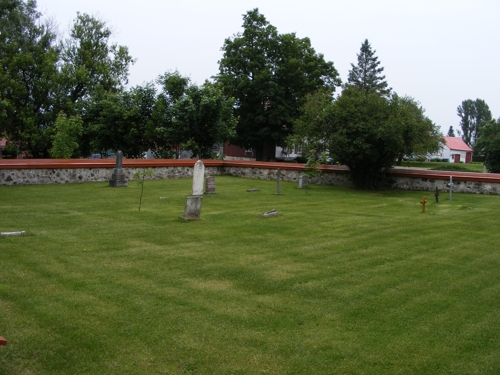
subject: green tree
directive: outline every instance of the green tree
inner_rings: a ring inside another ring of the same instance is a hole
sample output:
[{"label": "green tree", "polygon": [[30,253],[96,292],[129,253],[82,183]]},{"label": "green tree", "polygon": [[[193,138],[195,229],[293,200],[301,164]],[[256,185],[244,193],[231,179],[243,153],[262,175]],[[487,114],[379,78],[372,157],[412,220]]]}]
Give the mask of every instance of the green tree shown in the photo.
[{"label": "green tree", "polygon": [[42,14],[36,10],[36,1],[0,0],[0,63],[2,67],[0,71],[0,134],[6,137],[11,145],[15,145],[19,152],[24,151],[36,157],[48,156],[48,149],[51,144],[51,126],[55,118],[54,107],[54,86],[57,79],[57,69],[56,64],[59,58],[59,50],[56,44],[56,35],[51,24],[41,20]]},{"label": "green tree", "polygon": [[447,136],[451,137],[455,137],[455,134],[453,126],[450,126],[448,131]]},{"label": "green tree", "polygon": [[265,150],[274,157],[274,149],[275,145],[284,146],[286,137],[293,132],[293,122],[299,115],[299,109],[305,100],[306,95],[324,87],[333,89],[341,83],[332,62],[325,61],[323,55],[315,52],[308,38],[298,39],[295,34],[286,34],[280,35],[277,31],[258,10],[254,9],[243,16],[243,32],[225,40],[223,47],[223,56],[219,63],[219,74],[216,78],[223,87],[227,95],[235,98],[235,115],[238,119],[235,137],[232,142],[237,145],[255,149],[258,160],[262,160],[267,156]]},{"label": "green tree", "polygon": [[225,142],[234,136],[234,129],[236,125],[236,120],[233,115],[234,99],[226,97],[219,85],[207,82],[201,86],[191,85],[189,79],[181,76],[177,71],[173,73],[167,73],[159,78],[158,82],[163,84],[163,90],[158,99],[158,112],[162,121],[158,131],[163,137],[167,144],[177,144],[191,151],[200,158],[213,158],[212,151],[214,144]]},{"label": "green tree", "polygon": [[493,136],[488,140],[488,144],[485,150],[485,161],[484,163],[489,172],[494,173],[500,173],[500,133]]},{"label": "green tree", "polygon": [[357,54],[358,60],[358,65],[351,64],[351,70],[349,71],[347,85],[357,88],[363,91],[367,94],[371,92],[375,92],[384,95],[390,95],[391,90],[385,80],[385,76],[381,74],[384,70],[384,67],[379,67],[380,63],[375,55],[376,50],[372,50],[371,46],[367,39],[361,45],[360,53]]},{"label": "green tree", "polygon": [[82,135],[82,118],[79,116],[67,116],[62,112],[60,112],[55,122],[55,129],[56,133],[53,137],[53,147],[49,150],[51,156],[55,158],[71,158],[74,152],[78,147],[78,137]]},{"label": "green tree", "polygon": [[482,126],[484,122],[492,119],[491,111],[485,101],[481,99],[477,99],[474,101],[470,99],[463,101],[461,105],[457,107],[457,113],[460,118],[460,126],[462,130],[462,137],[463,141],[473,148],[475,144]]},{"label": "green tree", "polygon": [[86,108],[83,117],[87,127],[84,134],[85,156],[93,151],[103,152],[110,149],[114,151],[121,150],[127,158],[140,158],[147,150],[156,148],[155,137],[156,122],[154,116],[156,101],[156,89],[152,83],[142,86],[137,86],[127,91],[107,92],[96,94],[86,101]]},{"label": "green tree", "polygon": [[129,66],[134,63],[134,59],[129,55],[127,47],[111,43],[112,32],[105,22],[87,14],[77,13],[70,35],[61,45],[62,52],[61,56],[62,60],[60,69],[62,76],[60,83],[61,94],[66,102],[62,104],[72,109],[78,101],[92,95],[102,92],[117,92],[123,90],[124,86],[128,81]]},{"label": "green tree", "polygon": [[327,89],[320,89],[313,93],[308,94],[304,103],[300,109],[302,114],[294,121],[294,133],[288,137],[288,147],[300,150],[302,155],[310,155],[313,149],[317,155],[325,152],[329,154],[329,141],[334,131],[333,124],[334,126],[333,113],[334,103],[331,90]]},{"label": "green tree", "polygon": [[500,118],[495,121],[494,119],[484,122],[479,136],[475,145],[475,149],[478,154],[485,156],[485,161],[484,163],[489,172],[496,173],[500,173]]},{"label": "green tree", "polygon": [[403,146],[398,155],[397,164],[401,166],[402,160],[404,155],[426,155],[435,153],[439,150],[443,143],[443,139],[438,127],[426,116],[424,110],[419,103],[410,97],[400,97],[393,95],[391,99],[394,108],[397,108],[397,117],[402,124]]},{"label": "green tree", "polygon": [[404,147],[404,124],[401,120],[400,108],[398,103],[376,93],[348,87],[344,89],[341,96],[335,101],[333,111],[333,132],[329,140],[329,148],[336,160],[349,167],[351,180],[356,187],[364,189],[372,189],[384,186],[385,182],[386,172],[394,163],[399,153]]}]

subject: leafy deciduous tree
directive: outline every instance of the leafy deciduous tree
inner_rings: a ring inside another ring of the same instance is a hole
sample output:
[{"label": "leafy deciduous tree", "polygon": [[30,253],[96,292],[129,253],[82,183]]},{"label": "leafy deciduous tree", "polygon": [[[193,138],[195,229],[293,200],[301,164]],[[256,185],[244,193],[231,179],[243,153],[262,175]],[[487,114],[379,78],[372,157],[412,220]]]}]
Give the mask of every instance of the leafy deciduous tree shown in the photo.
[{"label": "leafy deciduous tree", "polygon": [[443,143],[442,136],[438,128],[430,119],[425,116],[424,111],[420,104],[410,97],[400,97],[393,95],[391,99],[393,104],[397,106],[399,118],[403,125],[403,146],[398,155],[397,165],[401,165],[402,160],[404,155],[425,155],[434,153],[438,151]]},{"label": "leafy deciduous tree", "polygon": [[271,150],[274,158],[274,147],[278,145],[283,146],[286,138],[292,131],[292,124],[299,114],[299,109],[303,103],[306,95],[326,86],[333,89],[341,83],[333,63],[325,61],[323,55],[315,52],[308,38],[300,39],[294,34],[286,34],[280,35],[277,31],[258,10],[254,9],[243,16],[243,33],[239,33],[233,38],[226,39],[222,48],[224,52],[223,57],[219,62],[219,74],[216,79],[224,88],[227,95],[235,98],[235,114],[238,119],[237,134],[232,143],[248,148],[255,148],[258,161],[265,158],[265,150]]},{"label": "leafy deciduous tree", "polygon": [[62,112],[60,112],[55,122],[55,134],[53,137],[53,146],[49,151],[52,157],[57,158],[70,158],[78,147],[78,137],[82,135],[82,118],[79,116],[67,116]]},{"label": "leafy deciduous tree", "polygon": [[433,152],[439,148],[441,137],[436,127],[425,115],[420,105],[411,98],[407,97],[400,98],[394,93],[390,98],[373,91],[369,92],[347,85],[339,98],[333,100],[329,91],[319,91],[309,97],[301,109],[302,114],[295,123],[295,134],[289,139],[293,145],[301,144],[303,154],[308,154],[311,149],[329,152],[337,161],[349,167],[351,180],[356,187],[367,189],[383,186],[386,170],[394,164],[397,158],[405,154],[424,153]]},{"label": "leafy deciduous tree", "polygon": [[234,134],[234,129],[236,125],[236,120],[233,115],[233,109],[234,99],[226,97],[219,85],[206,82],[200,87],[190,84],[189,79],[181,76],[177,71],[173,73],[167,73],[159,78],[158,82],[163,84],[163,91],[158,98],[159,106],[158,111],[162,120],[158,132],[168,144],[178,144],[191,151],[200,158],[212,158],[212,147],[218,143],[222,143],[230,139]]},{"label": "leafy deciduous tree", "polygon": [[473,148],[475,144],[482,126],[484,122],[492,119],[491,111],[485,101],[481,99],[477,99],[474,101],[470,99],[463,101],[461,105],[457,107],[457,113],[461,120],[460,124],[462,131],[462,137],[463,141]]},{"label": "leafy deciduous tree", "polygon": [[128,73],[130,65],[134,63],[134,59],[129,55],[127,47],[109,43],[112,33],[105,22],[87,14],[78,13],[69,37],[61,46],[62,52],[61,72],[63,77],[61,84],[65,96],[69,103],[75,103],[79,100],[102,91],[107,92],[116,92],[123,89],[124,85],[128,82]]},{"label": "leafy deciduous tree", "polygon": [[115,93],[105,92],[96,94],[86,101],[86,109],[83,116],[87,126],[83,140],[88,153],[92,150],[102,152],[110,149],[115,151],[121,150],[126,157],[133,158],[142,157],[144,152],[155,147],[155,131],[156,123],[154,119],[154,114],[156,99],[156,91],[152,83],[135,87],[128,91],[120,91]]},{"label": "leafy deciduous tree", "polygon": [[25,151],[37,157],[46,156],[51,143],[50,137],[51,133],[49,129],[55,118],[54,107],[54,85],[57,72],[56,63],[59,57],[59,51],[55,43],[56,35],[50,22],[41,22],[41,13],[36,10],[36,1],[0,0],[0,66],[0,111],[2,118],[0,125],[0,134],[7,137],[9,143],[14,144],[20,152]]},{"label": "leafy deciduous tree", "polygon": [[404,126],[398,117],[398,108],[389,99],[374,92],[368,92],[353,88],[346,88],[335,102],[333,110],[334,131],[330,138],[330,151],[340,163],[348,166],[350,171],[350,177],[354,185],[359,188],[368,189],[378,188],[385,183],[385,173],[394,163],[399,153],[404,146],[403,132]]},{"label": "leafy deciduous tree", "polygon": [[493,173],[500,173],[500,118],[495,121],[494,119],[484,122],[478,139],[475,145],[476,152],[485,156],[485,165],[488,170]]}]

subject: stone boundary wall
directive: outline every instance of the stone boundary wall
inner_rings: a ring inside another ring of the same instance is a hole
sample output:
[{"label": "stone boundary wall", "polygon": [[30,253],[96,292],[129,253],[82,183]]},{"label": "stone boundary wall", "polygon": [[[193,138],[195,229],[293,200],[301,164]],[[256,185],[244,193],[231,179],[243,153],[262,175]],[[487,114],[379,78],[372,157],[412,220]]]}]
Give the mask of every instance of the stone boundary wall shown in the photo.
[{"label": "stone boundary wall", "polygon": [[[95,182],[106,182],[111,178],[115,165],[114,160],[102,160],[98,161],[78,160],[30,159],[21,161],[0,159],[0,185],[16,185]],[[451,175],[454,183],[453,191],[458,192],[484,194],[500,194],[500,174],[436,171],[404,169],[392,169],[389,173],[394,189],[425,191],[435,191],[436,187],[442,192],[449,191],[447,185]],[[305,173],[303,164],[261,162],[208,160],[203,160],[205,167],[205,176],[231,175],[248,178],[275,180],[278,167],[284,181],[298,182],[299,177]],[[154,179],[186,178],[192,177],[195,160],[163,160],[159,159],[145,160],[136,160],[124,159],[123,168],[128,180],[132,180],[135,172],[147,168],[154,170]],[[337,186],[351,186],[348,176],[347,168],[340,166],[320,166],[322,173],[313,179],[310,183]]]},{"label": "stone boundary wall", "polygon": [[[61,169],[22,169],[0,170],[0,185],[18,185],[75,183],[88,182],[105,182],[109,181],[113,172],[114,168],[76,168],[68,169],[63,168]],[[183,167],[150,167],[154,172],[153,179],[165,179],[193,177],[193,167]],[[136,172],[145,168],[129,167],[131,168],[123,168],[127,180],[131,181]],[[215,176],[220,175],[220,167],[205,167],[205,176]]]}]

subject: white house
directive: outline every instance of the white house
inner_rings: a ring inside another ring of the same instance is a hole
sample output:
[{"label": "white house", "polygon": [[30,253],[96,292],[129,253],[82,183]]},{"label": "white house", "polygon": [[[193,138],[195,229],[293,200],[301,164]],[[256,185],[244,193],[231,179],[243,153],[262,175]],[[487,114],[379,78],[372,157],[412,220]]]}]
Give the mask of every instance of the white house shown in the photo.
[{"label": "white house", "polygon": [[473,150],[459,137],[450,137],[446,136],[448,137],[443,137],[445,141],[445,145],[443,145],[441,149],[437,153],[432,155],[431,158],[447,159],[452,163],[457,163],[461,162],[466,163],[471,163],[472,159]]}]

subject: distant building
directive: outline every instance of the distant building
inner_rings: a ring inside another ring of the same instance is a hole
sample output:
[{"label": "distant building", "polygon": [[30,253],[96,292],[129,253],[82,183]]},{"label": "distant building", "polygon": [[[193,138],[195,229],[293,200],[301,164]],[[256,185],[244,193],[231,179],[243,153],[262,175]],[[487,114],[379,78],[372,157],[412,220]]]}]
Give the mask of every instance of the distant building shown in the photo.
[{"label": "distant building", "polygon": [[472,162],[473,150],[459,137],[449,137],[444,137],[445,143],[442,147],[438,153],[432,155],[431,158],[448,159],[449,162],[454,163],[468,163]]}]

